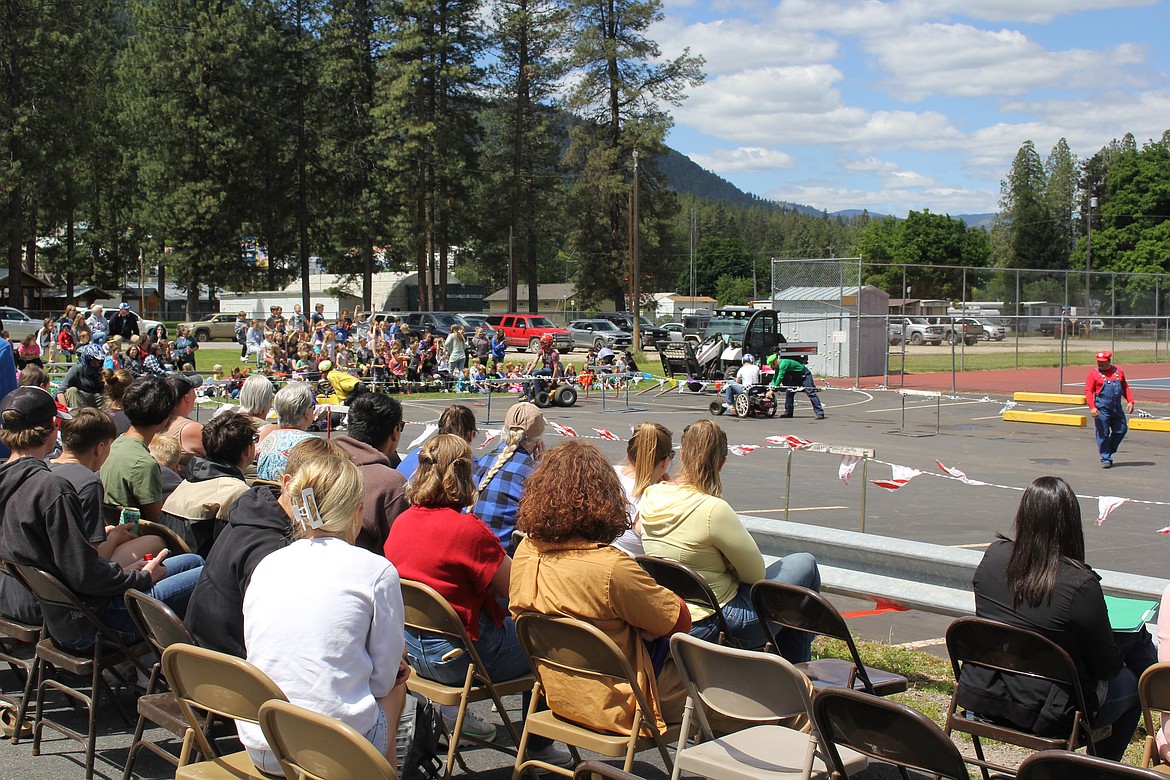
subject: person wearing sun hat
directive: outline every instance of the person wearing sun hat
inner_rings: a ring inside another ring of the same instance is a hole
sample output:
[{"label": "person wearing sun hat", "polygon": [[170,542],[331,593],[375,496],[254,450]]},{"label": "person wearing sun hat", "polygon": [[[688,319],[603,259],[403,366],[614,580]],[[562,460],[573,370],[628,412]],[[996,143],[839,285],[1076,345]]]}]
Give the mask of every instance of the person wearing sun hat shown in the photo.
[{"label": "person wearing sun hat", "polygon": [[1113,457],[1127,432],[1126,414],[1133,412],[1134,404],[1132,392],[1121,369],[1112,364],[1113,353],[1103,349],[1096,354],[1097,367],[1089,371],[1085,383],[1085,399],[1095,423],[1096,437],[1102,469],[1113,467]]}]

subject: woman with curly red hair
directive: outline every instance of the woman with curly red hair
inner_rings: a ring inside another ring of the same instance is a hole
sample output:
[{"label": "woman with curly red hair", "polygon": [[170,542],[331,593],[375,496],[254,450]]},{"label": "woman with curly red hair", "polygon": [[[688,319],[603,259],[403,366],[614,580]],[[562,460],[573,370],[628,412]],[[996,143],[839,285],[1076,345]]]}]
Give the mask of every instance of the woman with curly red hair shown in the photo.
[{"label": "woman with curly red hair", "polygon": [[[626,500],[616,473],[596,446],[572,438],[546,453],[526,483],[526,492],[519,505],[516,527],[527,535],[518,547],[512,566],[510,593],[512,615],[532,612],[576,618],[593,624],[613,640],[636,672],[638,684],[654,708],[659,727],[680,720],[683,691],[675,675],[658,680],[665,643],[656,640],[690,628],[690,613],[676,595],[656,583],[634,560],[611,544],[629,525]],[[562,717],[600,730],[630,733],[636,707],[634,695],[602,682],[560,676],[548,679],[545,694],[550,708]]]}]

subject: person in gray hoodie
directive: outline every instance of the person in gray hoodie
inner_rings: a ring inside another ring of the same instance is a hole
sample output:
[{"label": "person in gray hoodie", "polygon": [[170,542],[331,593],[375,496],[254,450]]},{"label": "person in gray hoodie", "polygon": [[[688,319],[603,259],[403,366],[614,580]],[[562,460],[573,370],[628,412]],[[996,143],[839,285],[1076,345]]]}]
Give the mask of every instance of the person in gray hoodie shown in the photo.
[{"label": "person in gray hoodie", "polygon": [[409,506],[405,493],[406,478],[395,469],[401,461],[396,451],[404,426],[401,404],[395,399],[382,393],[364,393],[351,403],[348,412],[347,434],[331,439],[357,463],[365,481],[365,501],[362,528],[354,544],[381,556],[393,520]]}]

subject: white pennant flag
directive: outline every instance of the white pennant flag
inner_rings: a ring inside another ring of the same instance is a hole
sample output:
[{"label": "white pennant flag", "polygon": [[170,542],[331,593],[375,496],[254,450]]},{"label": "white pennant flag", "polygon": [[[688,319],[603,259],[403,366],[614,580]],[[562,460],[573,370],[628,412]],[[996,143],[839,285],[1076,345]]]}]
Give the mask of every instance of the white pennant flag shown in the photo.
[{"label": "white pennant flag", "polygon": [[839,477],[844,484],[848,485],[851,477],[857,465],[861,460],[860,456],[843,455],[839,467]]},{"label": "white pennant flag", "polygon": [[941,461],[935,460],[936,463],[942,471],[952,476],[957,478],[966,484],[976,486],[987,485],[988,483],[968,478],[965,473],[955,468],[945,466]]},{"label": "white pennant flag", "polygon": [[425,427],[423,432],[408,445],[406,449],[411,450],[425,441],[433,435],[438,429],[438,424],[428,423]]},{"label": "white pennant flag", "polygon": [[502,431],[497,429],[484,429],[485,436],[485,440],[477,449],[483,449],[487,447],[489,443],[502,434]]},{"label": "white pennant flag", "polygon": [[1116,508],[1131,499],[1112,496],[1101,496],[1098,498],[1099,506],[1099,515],[1095,523],[1096,526],[1100,526],[1112,512]]}]

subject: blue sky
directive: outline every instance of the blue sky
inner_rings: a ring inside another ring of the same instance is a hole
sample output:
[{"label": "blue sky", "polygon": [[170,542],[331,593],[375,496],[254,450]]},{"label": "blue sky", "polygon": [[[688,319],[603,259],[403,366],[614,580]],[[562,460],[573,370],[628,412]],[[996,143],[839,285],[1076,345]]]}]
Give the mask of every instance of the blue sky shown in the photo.
[{"label": "blue sky", "polygon": [[668,57],[687,47],[706,58],[707,80],[676,110],[668,144],[750,193],[834,211],[857,207],[904,217],[910,209],[954,214],[996,212],[1000,186],[1020,145],[1031,138],[1043,158],[1062,136],[1080,159],[1086,159],[1111,140],[1132,131],[1139,144],[1170,129],[1170,3],[1131,0],[664,0],[664,19],[650,31]]}]

